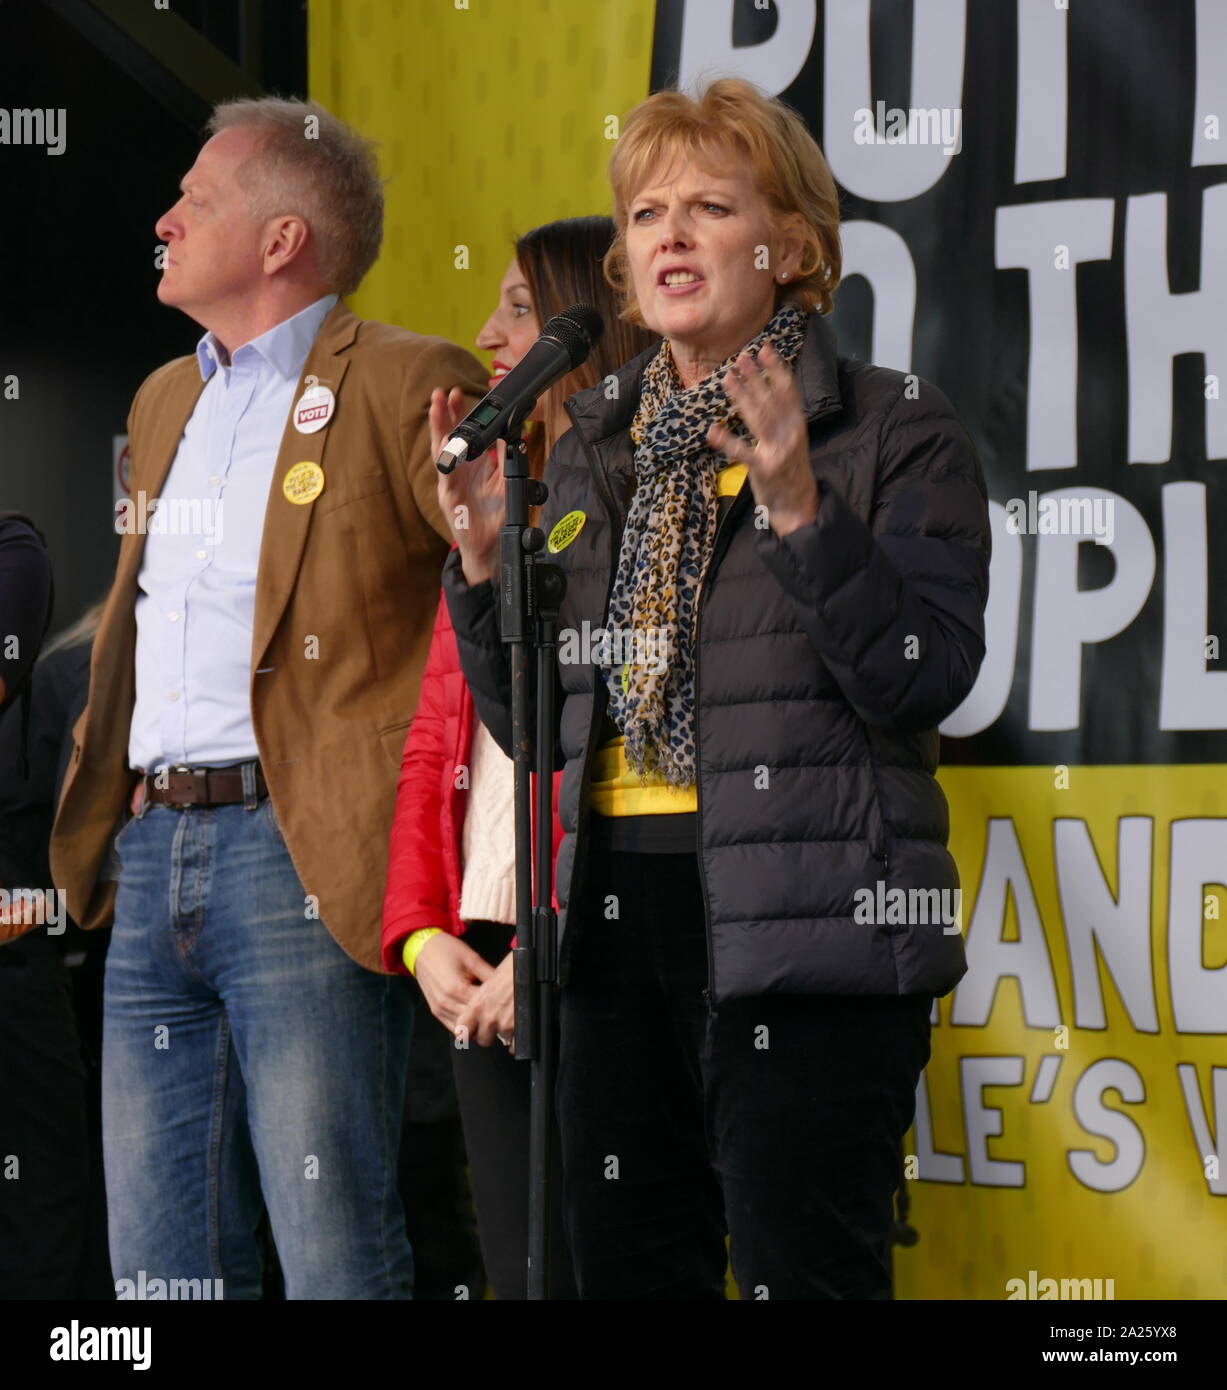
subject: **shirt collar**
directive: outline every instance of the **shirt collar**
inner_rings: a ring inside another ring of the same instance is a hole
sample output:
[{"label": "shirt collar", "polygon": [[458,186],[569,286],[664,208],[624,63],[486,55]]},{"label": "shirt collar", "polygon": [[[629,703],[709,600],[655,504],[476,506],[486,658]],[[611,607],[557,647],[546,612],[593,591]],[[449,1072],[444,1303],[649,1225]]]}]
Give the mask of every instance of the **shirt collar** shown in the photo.
[{"label": "shirt collar", "polygon": [[[337,294],[328,294],[236,350],[235,356],[253,351],[286,380],[298,380],[311,347],[325,319],[338,300]],[[223,349],[211,331],[205,334],[197,344],[196,355],[202,379],[207,382],[221,363]]]}]

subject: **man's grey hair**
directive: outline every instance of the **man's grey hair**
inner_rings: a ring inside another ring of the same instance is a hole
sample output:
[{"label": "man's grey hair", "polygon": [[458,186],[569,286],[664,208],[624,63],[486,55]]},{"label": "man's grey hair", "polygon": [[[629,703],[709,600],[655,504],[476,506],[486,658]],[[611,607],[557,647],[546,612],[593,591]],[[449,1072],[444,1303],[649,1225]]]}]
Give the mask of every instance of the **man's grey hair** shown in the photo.
[{"label": "man's grey hair", "polygon": [[374,145],[316,102],[268,98],[227,101],[216,107],[206,128],[210,136],[233,126],[255,127],[263,136],[260,149],[240,167],[236,178],[249,195],[251,215],[258,221],[289,214],[301,216],[309,226],[319,274],[330,290],[344,296],[355,290],[378,257],[382,240],[384,200]]}]

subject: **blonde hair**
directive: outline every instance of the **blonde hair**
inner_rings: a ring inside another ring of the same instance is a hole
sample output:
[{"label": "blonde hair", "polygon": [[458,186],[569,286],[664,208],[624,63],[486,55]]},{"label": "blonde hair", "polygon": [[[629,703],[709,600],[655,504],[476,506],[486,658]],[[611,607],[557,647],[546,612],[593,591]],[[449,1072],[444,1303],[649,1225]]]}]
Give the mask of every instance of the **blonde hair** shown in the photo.
[{"label": "blonde hair", "polygon": [[605,275],[625,303],[621,316],[634,324],[644,324],[634,292],[626,249],[629,206],[660,161],[680,154],[690,156],[712,174],[747,163],[759,192],[768,202],[777,225],[788,215],[799,212],[804,224],[804,250],[794,280],[778,290],[778,302],[790,301],[805,311],[829,312],[841,274],[838,191],[827,161],[799,115],[782,101],[768,97],[742,78],[719,78],[692,97],[674,89],[659,91],[638,104],[626,119],[609,166],[616,237],[605,259]]},{"label": "blonde hair", "polygon": [[59,651],[79,646],[94,641],[107,600],[105,597],[94,602],[70,627],[62,630],[43,647],[40,654],[40,661]]},{"label": "blonde hair", "polygon": [[285,214],[299,214],[308,224],[320,278],[330,290],[344,296],[354,292],[377,259],[382,241],[384,201],[374,145],[316,102],[269,98],[235,100],[217,105],[206,127],[210,136],[234,126],[254,127],[263,137],[260,149],[238,169],[237,178],[248,194],[251,216],[258,221]]}]

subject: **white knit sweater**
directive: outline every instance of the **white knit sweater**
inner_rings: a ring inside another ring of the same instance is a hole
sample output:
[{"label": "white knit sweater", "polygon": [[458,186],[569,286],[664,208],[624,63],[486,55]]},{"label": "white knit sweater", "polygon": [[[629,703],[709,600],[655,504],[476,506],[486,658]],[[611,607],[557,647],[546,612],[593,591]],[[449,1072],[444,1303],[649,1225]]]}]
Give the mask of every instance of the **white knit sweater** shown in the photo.
[{"label": "white knit sweater", "polygon": [[462,865],[462,887],[459,914],[463,921],[489,921],[515,925],[515,884],[513,764],[475,715],[470,753],[469,797],[461,835]]}]

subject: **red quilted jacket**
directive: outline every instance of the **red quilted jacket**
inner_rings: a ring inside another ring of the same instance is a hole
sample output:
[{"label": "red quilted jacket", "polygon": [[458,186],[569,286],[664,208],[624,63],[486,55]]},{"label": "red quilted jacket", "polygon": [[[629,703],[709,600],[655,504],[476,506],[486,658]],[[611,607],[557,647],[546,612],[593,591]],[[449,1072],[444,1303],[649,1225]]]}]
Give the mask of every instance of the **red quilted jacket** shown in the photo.
[{"label": "red quilted jacket", "polygon": [[[435,926],[461,936],[465,927],[458,914],[462,882],[461,835],[469,790],[456,787],[458,767],[469,765],[474,715],[473,703],[460,668],[458,652],[447,606],[441,595],[417,710],[406,736],[391,834],[388,870],[382,916],[381,959],[386,972],[406,974],[401,955],[405,938],[416,929]],[[556,857],[563,832],[556,813],[553,828],[553,850]],[[555,805],[563,773],[555,773]]]}]

